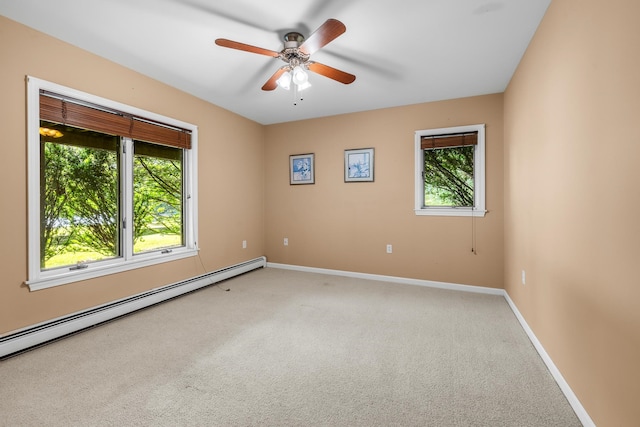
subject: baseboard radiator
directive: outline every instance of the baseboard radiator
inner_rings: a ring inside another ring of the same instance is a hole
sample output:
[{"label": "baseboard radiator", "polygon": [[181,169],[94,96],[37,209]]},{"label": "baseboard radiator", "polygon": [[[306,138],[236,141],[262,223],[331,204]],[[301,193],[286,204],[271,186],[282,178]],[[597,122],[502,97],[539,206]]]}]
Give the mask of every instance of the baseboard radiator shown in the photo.
[{"label": "baseboard radiator", "polygon": [[8,356],[99,324],[167,300],[259,268],[264,268],[267,264],[265,256],[234,265],[180,282],[164,286],[136,295],[36,325],[14,332],[0,338],[0,359]]}]

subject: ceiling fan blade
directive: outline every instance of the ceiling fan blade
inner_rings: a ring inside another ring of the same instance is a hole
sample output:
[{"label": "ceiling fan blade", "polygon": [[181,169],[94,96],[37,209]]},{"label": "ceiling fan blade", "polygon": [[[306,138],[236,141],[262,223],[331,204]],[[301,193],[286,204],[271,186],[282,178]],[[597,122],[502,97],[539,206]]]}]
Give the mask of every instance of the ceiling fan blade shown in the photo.
[{"label": "ceiling fan blade", "polygon": [[356,76],[334,68],[323,64],[311,61],[308,66],[309,70],[310,70],[316,73],[345,84],[349,84],[356,80]]},{"label": "ceiling fan blade", "polygon": [[271,77],[262,87],[262,90],[267,91],[271,91],[277,88],[277,81],[280,77],[286,70],[288,66],[284,66],[284,67],[279,68]]},{"label": "ceiling fan blade", "polygon": [[314,53],[327,44],[335,39],[346,31],[346,26],[341,22],[335,19],[328,19],[312,34],[309,36],[299,48],[303,52],[310,55]]},{"label": "ceiling fan blade", "polygon": [[216,44],[223,47],[245,51],[249,52],[268,56],[273,57],[279,57],[279,52],[274,51],[250,45],[226,39],[219,39],[214,40]]}]

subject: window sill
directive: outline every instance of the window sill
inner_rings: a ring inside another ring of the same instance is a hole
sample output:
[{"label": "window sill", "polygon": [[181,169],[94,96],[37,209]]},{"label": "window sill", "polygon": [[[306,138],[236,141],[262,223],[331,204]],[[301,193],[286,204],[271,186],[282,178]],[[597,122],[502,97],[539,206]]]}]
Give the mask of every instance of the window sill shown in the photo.
[{"label": "window sill", "polygon": [[434,207],[429,208],[414,209],[415,215],[420,216],[449,216],[472,217],[484,217],[487,211],[483,209],[457,208],[443,207],[445,208]]},{"label": "window sill", "polygon": [[35,291],[99,277],[109,275],[158,264],[177,260],[197,255],[198,249],[184,249],[179,251],[175,251],[170,254],[164,254],[156,253],[152,255],[141,256],[141,258],[127,261],[120,259],[92,264],[87,264],[87,269],[69,271],[68,269],[61,269],[54,271],[43,272],[42,276],[36,279],[25,282],[31,291]]}]

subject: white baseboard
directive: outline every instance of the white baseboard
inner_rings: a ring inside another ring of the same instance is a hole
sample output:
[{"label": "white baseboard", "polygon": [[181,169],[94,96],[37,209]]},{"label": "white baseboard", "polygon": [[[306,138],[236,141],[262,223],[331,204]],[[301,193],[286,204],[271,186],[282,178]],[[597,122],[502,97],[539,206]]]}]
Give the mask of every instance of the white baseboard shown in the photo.
[{"label": "white baseboard", "polygon": [[595,424],[590,417],[585,409],[580,402],[577,397],[556,366],[519,311],[517,307],[505,290],[504,296],[507,302],[526,333],[542,359],[557,383],[584,427],[595,427]]},{"label": "white baseboard", "polygon": [[383,281],[429,287],[434,288],[496,295],[504,295],[504,290],[500,289],[485,287],[457,284],[399,277],[346,271],[292,265],[267,262],[267,267],[316,273],[349,277],[379,281]]},{"label": "white baseboard", "polygon": [[515,304],[504,289],[499,289],[484,287],[406,278],[345,271],[283,264],[267,262],[267,267],[315,273],[341,276],[414,285],[451,290],[503,296],[545,364],[584,427],[596,427],[594,423],[558,369],[517,308]]}]

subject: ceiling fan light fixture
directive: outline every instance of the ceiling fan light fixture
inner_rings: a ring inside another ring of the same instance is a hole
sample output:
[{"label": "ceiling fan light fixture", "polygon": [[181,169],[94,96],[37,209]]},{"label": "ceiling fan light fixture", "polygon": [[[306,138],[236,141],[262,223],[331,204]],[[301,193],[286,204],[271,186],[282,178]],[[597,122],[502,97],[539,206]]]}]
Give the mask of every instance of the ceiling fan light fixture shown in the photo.
[{"label": "ceiling fan light fixture", "polygon": [[288,71],[286,71],[278,78],[276,82],[281,89],[290,90],[291,85],[292,77],[291,73]]},{"label": "ceiling fan light fixture", "polygon": [[298,92],[306,89],[312,86],[310,82],[308,81],[306,81],[302,83],[297,85]]},{"label": "ceiling fan light fixture", "polygon": [[293,82],[298,85],[301,85],[307,82],[308,82],[308,76],[307,74],[302,67],[298,65],[293,70]]}]

